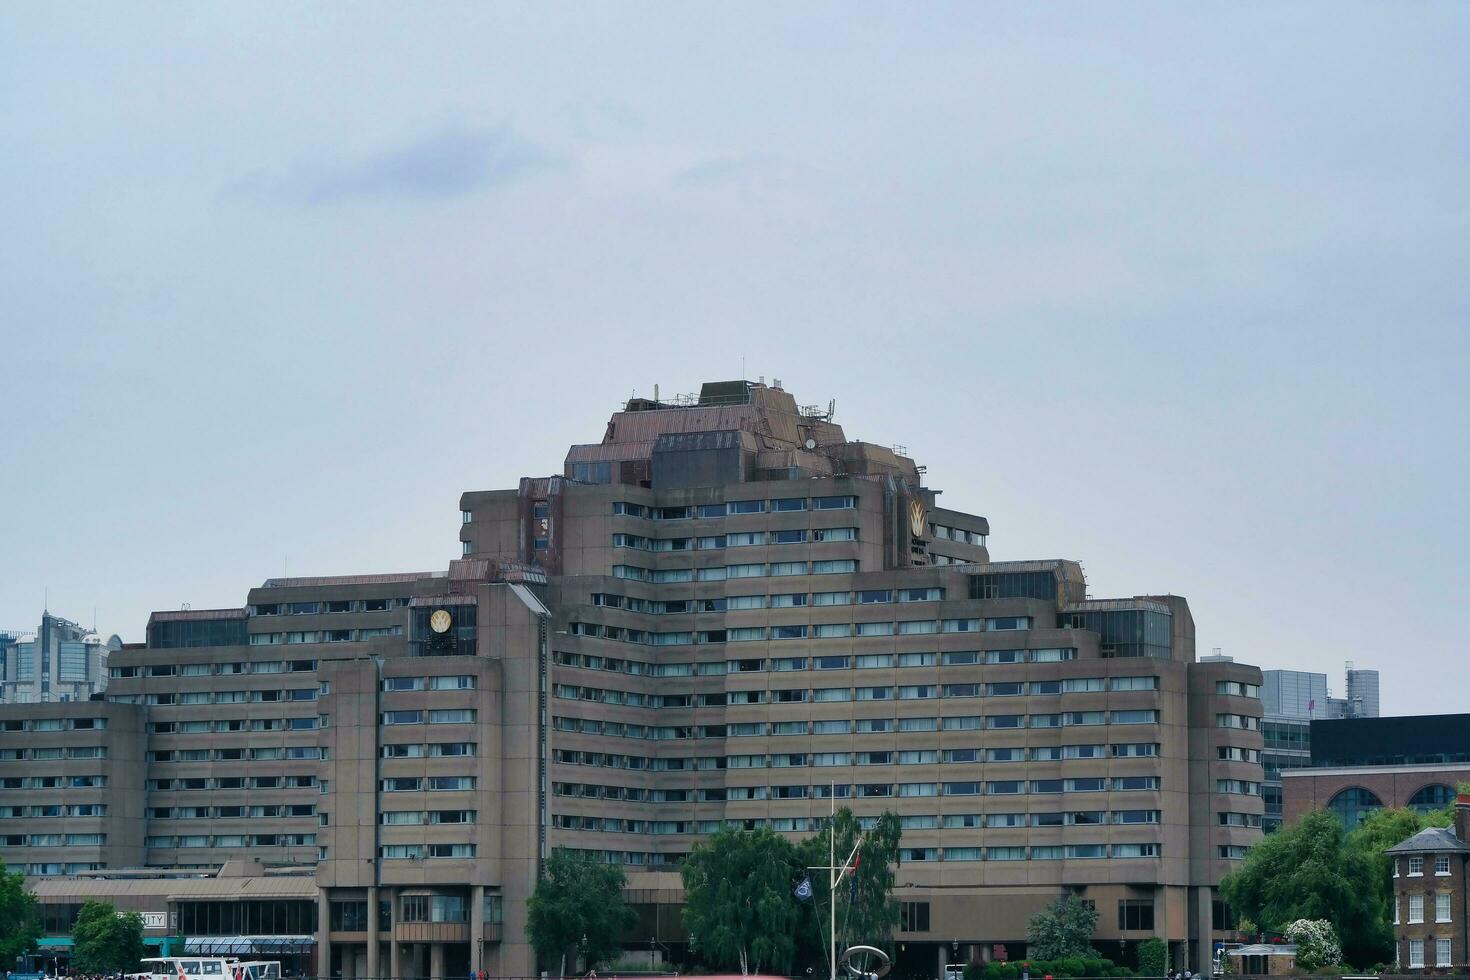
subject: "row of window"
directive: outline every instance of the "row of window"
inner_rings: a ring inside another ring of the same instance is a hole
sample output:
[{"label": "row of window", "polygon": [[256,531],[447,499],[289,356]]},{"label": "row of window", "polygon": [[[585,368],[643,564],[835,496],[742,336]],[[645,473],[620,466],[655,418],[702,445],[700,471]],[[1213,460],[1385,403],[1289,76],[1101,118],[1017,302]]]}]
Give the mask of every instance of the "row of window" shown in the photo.
[{"label": "row of window", "polygon": [[329,613],[370,612],[385,611],[410,605],[411,598],[390,598],[350,599],[261,604],[251,605],[250,616],[313,615]]},{"label": "row of window", "polygon": [[1259,685],[1233,681],[1220,680],[1216,682],[1215,691],[1217,695],[1223,695],[1238,696],[1256,699],[1260,698],[1260,689]]},{"label": "row of window", "polygon": [[107,805],[98,803],[84,804],[47,804],[20,806],[12,805],[0,806],[0,819],[9,818],[23,818],[98,817],[107,816]]},{"label": "row of window", "polygon": [[1032,629],[1031,617],[992,617],[981,619],[970,618],[958,619],[903,621],[878,621],[825,624],[795,624],[737,627],[692,631],[651,631],[612,625],[574,621],[567,626],[570,634],[655,646],[835,638],[1011,631]]},{"label": "row of window", "polygon": [[857,497],[852,495],[831,495],[806,498],[793,497],[767,500],[737,500],[704,505],[658,507],[623,501],[613,501],[612,512],[615,516],[628,516],[654,520],[676,520],[717,518],[732,515],[851,509],[857,508]]},{"label": "row of window", "polygon": [[[1393,877],[1400,877],[1401,867],[1407,877],[1423,876],[1425,868],[1425,858],[1421,856],[1413,856],[1406,858],[1396,858],[1393,863]],[[1450,874],[1450,859],[1448,855],[1437,855],[1434,859],[1434,875],[1439,876],[1446,876]]]},{"label": "row of window", "polygon": [[929,522],[928,527],[931,537],[937,540],[949,540],[984,547],[986,543],[986,535],[977,532]]},{"label": "row of window", "polygon": [[623,533],[614,533],[611,538],[612,547],[655,552],[675,552],[775,545],[858,541],[858,527],[844,527],[738,532],[693,537],[659,538]]},{"label": "row of window", "polygon": [[[1146,809],[1124,810],[1071,810],[1067,811],[951,814],[937,815],[908,814],[900,817],[901,827],[906,830],[952,829],[1008,829],[1038,827],[1125,825],[1151,825],[1161,823],[1161,811]],[[573,783],[553,783],[554,794],[562,797],[587,799],[647,801],[645,797],[660,792],[682,795],[684,802],[727,801],[723,787],[700,790],[641,791],[637,788]],[[818,829],[821,818],[812,817],[813,829]]]},{"label": "row of window", "polygon": [[1435,961],[1431,964],[1426,964],[1424,957],[1425,949],[1425,941],[1421,939],[1411,939],[1407,941],[1408,947],[1408,967],[1413,968],[1423,968],[1427,965],[1448,968],[1454,965],[1452,954],[1452,941],[1448,939],[1434,939]]},{"label": "row of window", "polygon": [[148,807],[147,814],[148,819],[231,819],[285,817],[309,817],[318,816],[317,806],[313,804],[264,804],[251,806],[235,805],[158,807]]},{"label": "row of window", "polygon": [[476,755],[477,745],[473,742],[440,742],[438,743],[395,743],[383,745],[380,750],[381,757],[386,759],[403,758],[471,757]]},{"label": "row of window", "polygon": [[32,719],[12,718],[0,720],[0,733],[11,733],[27,731],[105,730],[107,726],[107,718],[40,718]]},{"label": "row of window", "polygon": [[1253,781],[1232,779],[1217,779],[1216,784],[1216,792],[1222,794],[1261,796],[1261,783]]},{"label": "row of window", "polygon": [[[974,683],[959,684],[863,687],[842,687],[739,692],[725,692],[726,704],[777,703],[830,703],[860,701],[954,699],[980,698],[982,685]],[[1160,724],[1159,709],[1121,709],[1109,711],[1076,711],[1036,714],[991,714],[985,716],[983,727],[992,730],[1114,724]],[[693,706],[694,695],[655,695],[556,683],[554,690],[556,698],[630,706],[664,708]],[[726,725],[694,726],[695,734],[669,737],[717,737],[762,735],[771,734],[770,726],[763,722],[743,722]],[[405,721],[388,721],[389,716],[410,715],[414,712],[385,712],[384,724],[416,723],[422,718]],[[793,729],[786,734],[804,734]],[[432,714],[447,714],[451,712],[428,712]],[[768,703],[764,695],[772,695]]]},{"label": "row of window", "polygon": [[476,709],[408,709],[384,711],[380,716],[381,724],[387,726],[417,724],[474,724],[476,719]]},{"label": "row of window", "polygon": [[324,760],[329,758],[329,748],[313,746],[273,746],[269,747],[248,748],[239,747],[150,750],[147,754],[148,761],[155,763],[182,763],[212,761]]},{"label": "row of window", "polygon": [[1261,718],[1256,716],[1227,713],[1216,714],[1216,727],[1255,731],[1259,731]]},{"label": "row of window", "polygon": [[391,844],[378,846],[378,857],[383,860],[404,859],[416,860],[428,858],[473,858],[477,850],[473,843],[434,843],[432,844]]},{"label": "row of window", "polygon": [[105,846],[107,834],[51,834],[10,834],[0,835],[0,847],[22,847]]},{"label": "row of window", "polygon": [[[1425,893],[1415,892],[1407,895],[1407,924],[1419,924],[1425,922]],[[1452,893],[1444,891],[1433,893],[1435,914],[1434,922],[1439,923],[1451,922]],[[1395,894],[1393,924],[1400,924],[1400,914],[1401,896]]]},{"label": "row of window", "polygon": [[345,642],[364,642],[377,637],[403,635],[403,627],[399,625],[385,627],[317,630],[259,633],[250,633],[249,638],[249,645],[306,644]]},{"label": "row of window", "polygon": [[682,583],[698,581],[722,581],[745,578],[855,573],[859,571],[859,562],[854,559],[836,559],[807,562],[801,561],[714,566],[698,569],[682,568],[649,569],[638,566],[618,564],[612,567],[613,576],[617,578],[654,583]]},{"label": "row of window", "polygon": [[146,848],[200,848],[204,847],[227,848],[252,847],[283,847],[316,846],[316,834],[276,834],[226,835],[159,835],[146,837],[144,843]]},{"label": "row of window", "polygon": [[122,666],[110,667],[110,677],[115,678],[193,676],[213,676],[251,674],[272,674],[316,671],[318,663],[314,658],[302,660],[236,662],[218,663],[180,663]]},{"label": "row of window", "polygon": [[[645,707],[667,708],[710,707],[714,706],[856,700],[894,700],[894,690],[901,692],[898,699],[920,700],[940,696],[950,698],[1001,698],[1089,693],[1157,690],[1158,677],[1117,677],[1110,679],[1098,678],[1073,678],[1043,681],[969,682],[932,685],[862,686],[851,688],[793,688],[644,695],[640,704]],[[854,657],[813,657],[813,669],[848,669]],[[568,690],[603,691],[598,688],[578,688],[574,685],[557,685]],[[858,656],[857,668],[870,667]],[[853,691],[851,698],[843,696],[840,691]],[[577,699],[601,700],[601,695]]]},{"label": "row of window", "polygon": [[[635,675],[664,677],[685,676],[721,676],[732,673],[804,671],[810,669],[877,669],[922,667],[1066,662],[1078,659],[1076,648],[1047,648],[1027,650],[979,650],[935,652],[887,653],[810,657],[806,656],[746,659],[708,662],[673,662],[655,663],[562,651],[555,653],[559,665]],[[1158,689],[1156,677],[1153,687],[1133,688],[1143,690]],[[1052,693],[1043,688],[1034,693]]]},{"label": "row of window", "polygon": [[75,775],[71,776],[49,775],[40,776],[10,776],[0,777],[0,789],[8,790],[33,789],[87,788],[104,788],[107,784],[107,777],[102,775]]},{"label": "row of window", "polygon": [[476,778],[472,776],[385,777],[379,781],[379,787],[382,792],[460,791],[475,790]]},{"label": "row of window", "polygon": [[836,592],[763,594],[713,597],[694,599],[646,599],[609,593],[592,593],[589,598],[592,605],[657,615],[670,614],[703,613],[774,608],[797,608],[811,606],[841,606],[858,604],[899,603],[938,601],[945,599],[945,589],[937,587],[882,589]]},{"label": "row of window", "polygon": [[472,824],[476,822],[477,810],[410,810],[408,811],[384,811],[379,814],[379,823],[386,826],[430,825],[445,824]]},{"label": "row of window", "polygon": [[0,761],[82,759],[101,759],[107,757],[107,748],[103,746],[77,746],[73,747],[40,747],[28,749],[20,748],[10,748],[0,749]]},{"label": "row of window", "polygon": [[[285,775],[233,776],[157,778],[146,780],[147,791],[171,791],[307,788],[318,785],[317,776],[308,774]],[[325,793],[325,780],[320,786]]]},{"label": "row of window", "polygon": [[[767,757],[762,755],[651,759],[608,753],[555,750],[556,763],[638,771],[692,771],[767,768]],[[981,795],[981,786],[985,786],[984,795],[1009,795],[1027,792],[1027,779],[943,783],[944,793],[928,794],[922,787],[936,784],[901,784],[915,789],[894,793],[894,784],[862,784],[884,789],[884,792],[859,792],[857,788],[840,785],[830,792],[828,784],[810,786],[809,798],[911,795]],[[1156,790],[1160,788],[1160,777],[1150,775],[1037,780],[1030,781],[1031,791],[1045,793]],[[812,753],[808,764],[814,767],[851,766],[849,753]],[[763,791],[763,787],[745,787],[753,791]],[[764,796],[748,796],[743,799],[764,799]]]},{"label": "row of window", "polygon": [[100,862],[77,862],[73,863],[38,863],[9,865],[9,870],[13,872],[33,876],[75,875],[104,869],[105,864]]},{"label": "row of window", "polygon": [[326,726],[323,717],[314,715],[300,718],[269,718],[206,720],[202,719],[150,722],[147,730],[152,734],[194,734],[227,732],[308,731]]},{"label": "row of window", "polygon": [[433,690],[467,690],[476,688],[476,678],[472,675],[437,675],[425,677],[395,677],[385,678],[382,683],[382,690],[386,692],[399,692]]},{"label": "row of window", "polygon": [[254,690],[223,690],[151,693],[137,697],[131,702],[156,706],[294,702],[309,702],[317,699],[324,685],[311,688]]}]

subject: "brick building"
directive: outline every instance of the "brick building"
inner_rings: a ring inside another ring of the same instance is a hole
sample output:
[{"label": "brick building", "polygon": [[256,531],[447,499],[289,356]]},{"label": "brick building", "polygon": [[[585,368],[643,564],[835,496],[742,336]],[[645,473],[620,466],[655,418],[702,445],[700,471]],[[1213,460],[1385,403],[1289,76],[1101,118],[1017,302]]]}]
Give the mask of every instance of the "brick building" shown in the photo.
[{"label": "brick building", "polygon": [[1467,900],[1467,867],[1470,863],[1470,847],[1465,842],[1470,833],[1470,795],[1460,795],[1455,803],[1455,821],[1452,829],[1428,828],[1386,851],[1393,859],[1394,925],[1397,965],[1412,972],[1463,972],[1470,959],[1470,930],[1470,904]]}]

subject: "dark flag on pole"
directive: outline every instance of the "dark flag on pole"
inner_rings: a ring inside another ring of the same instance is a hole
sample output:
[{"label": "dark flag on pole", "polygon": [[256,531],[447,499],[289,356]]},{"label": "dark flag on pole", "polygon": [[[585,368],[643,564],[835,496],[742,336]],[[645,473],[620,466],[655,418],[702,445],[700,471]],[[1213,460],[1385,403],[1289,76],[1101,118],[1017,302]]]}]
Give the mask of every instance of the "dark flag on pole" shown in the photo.
[{"label": "dark flag on pole", "polygon": [[809,876],[805,876],[797,885],[794,890],[795,897],[803,901],[812,899],[813,891]]}]

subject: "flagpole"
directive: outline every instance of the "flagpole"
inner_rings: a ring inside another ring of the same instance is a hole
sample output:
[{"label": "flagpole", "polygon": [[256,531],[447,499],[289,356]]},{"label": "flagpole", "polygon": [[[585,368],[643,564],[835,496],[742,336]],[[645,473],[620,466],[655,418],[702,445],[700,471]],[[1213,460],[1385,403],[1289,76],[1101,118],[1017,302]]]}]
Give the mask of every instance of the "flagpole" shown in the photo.
[{"label": "flagpole", "polygon": [[829,797],[831,814],[829,821],[829,955],[830,980],[836,980],[835,898],[836,877],[835,858],[835,778],[831,784],[831,792]]}]

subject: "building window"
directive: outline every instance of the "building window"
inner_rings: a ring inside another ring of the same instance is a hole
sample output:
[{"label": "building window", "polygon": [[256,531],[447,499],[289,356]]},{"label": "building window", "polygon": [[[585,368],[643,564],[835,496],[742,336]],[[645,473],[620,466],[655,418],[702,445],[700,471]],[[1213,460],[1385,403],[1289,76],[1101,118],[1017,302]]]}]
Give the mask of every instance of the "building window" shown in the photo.
[{"label": "building window", "polygon": [[1435,965],[1441,967],[1446,967],[1452,965],[1452,957],[1451,940],[1447,939],[1436,939],[1436,960]]},{"label": "building window", "polygon": [[1438,892],[1435,897],[1435,922],[1440,923],[1446,923],[1451,921],[1451,893],[1447,892]]},{"label": "building window", "polygon": [[1118,927],[1120,931],[1131,930],[1143,930],[1152,931],[1154,927],[1154,903],[1152,899],[1144,899],[1138,900],[1126,899],[1118,901]]},{"label": "building window", "polygon": [[1450,860],[1448,855],[1440,855],[1435,857],[1435,872],[1436,876],[1446,876],[1450,874]]},{"label": "building window", "polygon": [[1399,896],[1395,894],[1393,901],[1393,915],[1392,924],[1396,925],[1400,925],[1400,911],[1401,905]]},{"label": "building window", "polygon": [[1424,965],[1423,946],[1423,939],[1411,939],[1409,942],[1409,968],[1422,968]]},{"label": "building window", "polygon": [[1408,858],[1408,872],[1409,876],[1422,876],[1424,865],[1424,859],[1421,855]]},{"label": "building window", "polygon": [[900,931],[907,932],[927,932],[930,928],[930,902],[903,902],[900,906]]},{"label": "building window", "polygon": [[1420,893],[1412,893],[1409,895],[1408,910],[1408,916],[1407,923],[1412,924],[1424,923],[1424,895]]},{"label": "building window", "polygon": [[[1382,801],[1372,792],[1359,787],[1353,787],[1339,792],[1329,802],[1328,807],[1339,819],[1348,830],[1355,829],[1366,817],[1371,812],[1383,807]],[[1420,858],[1421,869],[1422,873],[1422,858]]]}]

